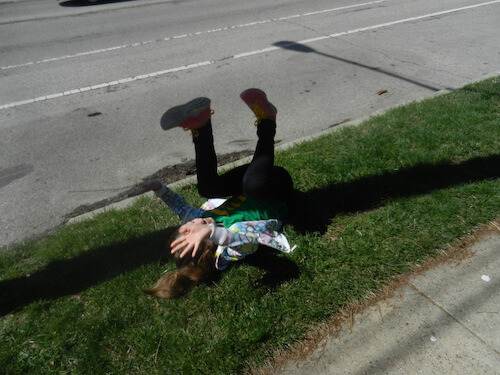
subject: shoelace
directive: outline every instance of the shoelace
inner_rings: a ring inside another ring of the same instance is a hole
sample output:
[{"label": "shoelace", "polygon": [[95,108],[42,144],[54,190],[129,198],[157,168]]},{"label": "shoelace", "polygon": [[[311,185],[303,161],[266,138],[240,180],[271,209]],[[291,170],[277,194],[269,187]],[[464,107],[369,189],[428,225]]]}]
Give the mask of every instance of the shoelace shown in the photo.
[{"label": "shoelace", "polygon": [[254,124],[256,126],[264,119],[272,117],[272,115],[268,113],[261,107],[259,103],[255,103],[250,106],[251,109],[254,113],[257,118]]}]

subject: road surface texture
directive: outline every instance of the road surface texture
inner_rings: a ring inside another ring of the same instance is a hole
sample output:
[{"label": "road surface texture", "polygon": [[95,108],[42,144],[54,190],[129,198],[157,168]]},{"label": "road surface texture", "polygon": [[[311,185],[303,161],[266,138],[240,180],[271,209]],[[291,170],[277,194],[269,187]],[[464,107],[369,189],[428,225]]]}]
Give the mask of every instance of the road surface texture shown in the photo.
[{"label": "road surface texture", "polygon": [[158,121],[166,109],[199,96],[211,97],[217,150],[226,153],[253,149],[256,139],[252,114],[239,98],[239,92],[250,87],[262,87],[279,110],[277,139],[284,143],[318,132],[350,119],[357,118],[447,89],[452,89],[499,71],[498,46],[498,26],[500,19],[500,1],[462,0],[316,0],[254,0],[142,0],[116,1],[0,0],[0,247],[42,234],[65,222],[67,215],[80,207],[113,197],[161,168],[177,165],[194,157],[190,135],[178,129],[163,133]]}]

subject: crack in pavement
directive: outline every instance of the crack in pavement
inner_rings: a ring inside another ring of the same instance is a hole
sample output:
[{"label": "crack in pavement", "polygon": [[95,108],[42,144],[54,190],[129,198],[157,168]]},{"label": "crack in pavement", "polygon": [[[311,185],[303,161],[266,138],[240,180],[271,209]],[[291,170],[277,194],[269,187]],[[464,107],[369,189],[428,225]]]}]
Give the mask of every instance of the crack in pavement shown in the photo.
[{"label": "crack in pavement", "polygon": [[498,350],[486,341],[478,334],[472,330],[463,322],[454,315],[439,304],[408,280],[407,284],[413,289],[421,296],[442,311],[448,316],[456,322],[463,328],[475,337],[481,342],[485,345],[492,349],[495,353],[500,354]]}]

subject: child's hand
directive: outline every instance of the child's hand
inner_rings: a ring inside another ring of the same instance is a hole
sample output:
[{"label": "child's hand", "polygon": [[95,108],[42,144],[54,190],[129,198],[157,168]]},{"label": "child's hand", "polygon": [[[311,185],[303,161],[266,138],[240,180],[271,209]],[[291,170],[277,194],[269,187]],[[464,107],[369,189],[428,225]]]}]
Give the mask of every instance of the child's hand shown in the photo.
[{"label": "child's hand", "polygon": [[204,239],[209,238],[212,231],[208,225],[197,223],[189,222],[179,228],[179,233],[183,235],[175,240],[171,243],[171,254],[181,251],[180,258],[184,257],[187,253],[191,252],[193,257],[195,257],[200,245]]},{"label": "child's hand", "polygon": [[138,195],[143,194],[149,191],[155,191],[160,189],[162,185],[161,181],[157,180],[151,180],[149,181],[144,181],[136,186],[133,191],[128,194],[129,197],[137,196]]}]

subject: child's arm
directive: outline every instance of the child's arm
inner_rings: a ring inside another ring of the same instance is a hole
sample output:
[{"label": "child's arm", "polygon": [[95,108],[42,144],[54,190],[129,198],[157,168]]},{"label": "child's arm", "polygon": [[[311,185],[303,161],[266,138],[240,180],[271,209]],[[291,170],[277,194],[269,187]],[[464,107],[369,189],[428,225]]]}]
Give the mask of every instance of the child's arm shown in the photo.
[{"label": "child's arm", "polygon": [[[244,231],[237,231],[228,229],[223,227],[219,227],[212,224],[207,225],[212,229],[212,231],[209,238],[213,240],[217,245],[230,248],[240,253],[248,254],[252,253],[256,251],[258,247],[258,237],[253,233],[248,232]],[[234,226],[230,227],[234,229]]]},{"label": "child's arm", "polygon": [[198,209],[188,205],[185,200],[184,197],[174,192],[167,187],[163,184],[161,184],[161,188],[154,193],[169,207],[173,210],[176,215],[178,215],[181,220],[182,224],[183,224],[193,219],[201,217],[203,210]]},{"label": "child's arm", "polygon": [[174,192],[158,180],[154,180],[152,181],[148,181],[141,183],[135,191],[130,195],[136,195],[144,193],[148,191],[152,191],[169,207],[173,210],[175,214],[179,216],[183,224],[195,218],[199,218],[204,211],[188,205],[182,196]]},{"label": "child's arm", "polygon": [[223,228],[216,228],[212,234],[214,241],[219,243],[215,253],[216,260],[215,265],[218,270],[225,270],[231,262],[239,261],[249,255],[254,253],[258,250],[259,244],[256,233],[250,232],[244,229],[245,225],[237,225],[245,223],[237,223],[229,229]]}]

